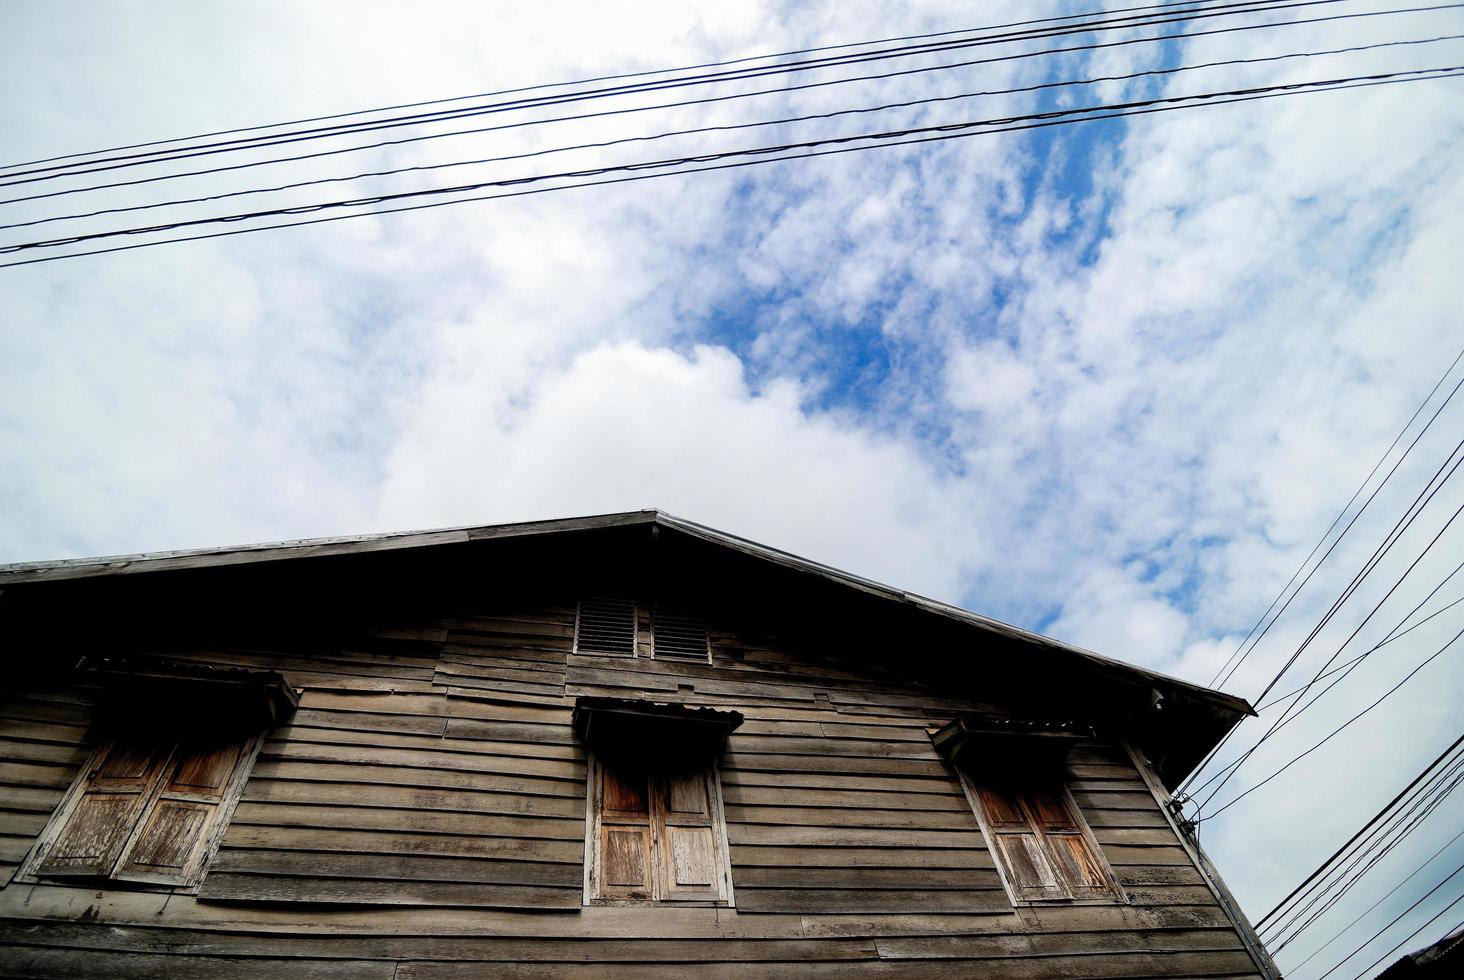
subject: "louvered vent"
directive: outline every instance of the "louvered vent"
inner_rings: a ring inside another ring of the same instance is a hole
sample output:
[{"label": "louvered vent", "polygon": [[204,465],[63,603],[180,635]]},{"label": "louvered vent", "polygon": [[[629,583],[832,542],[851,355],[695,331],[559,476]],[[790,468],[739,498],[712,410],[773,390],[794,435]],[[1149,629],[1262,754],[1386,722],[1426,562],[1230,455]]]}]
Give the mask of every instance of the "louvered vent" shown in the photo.
[{"label": "louvered vent", "polygon": [[700,617],[670,610],[658,603],[653,608],[652,624],[654,657],[693,659],[705,662],[710,660],[707,629],[705,623]]},{"label": "louvered vent", "polygon": [[636,605],[632,599],[597,597],[580,599],[577,619],[576,652],[633,656],[635,652],[636,626]]}]

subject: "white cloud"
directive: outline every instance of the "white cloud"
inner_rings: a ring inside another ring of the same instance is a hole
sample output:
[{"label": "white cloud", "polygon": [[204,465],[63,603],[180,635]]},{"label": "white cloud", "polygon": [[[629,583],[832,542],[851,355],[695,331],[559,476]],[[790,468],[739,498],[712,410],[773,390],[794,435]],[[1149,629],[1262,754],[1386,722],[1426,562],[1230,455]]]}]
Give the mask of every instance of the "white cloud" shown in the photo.
[{"label": "white cloud", "polygon": [[1188,627],[1185,615],[1142,583],[1135,568],[1099,568],[1089,574],[1065,599],[1063,614],[1047,628],[1053,636],[1129,661],[1162,668],[1177,657]]},{"label": "white cloud", "polygon": [[[18,560],[656,506],[1199,680],[1209,680],[1296,566],[1458,348],[1464,127],[1454,80],[1161,114],[1116,130],[1074,126],[1049,145],[1010,135],[482,204],[0,272],[0,560]],[[532,82],[953,26],[973,16],[964,8],[899,9],[882,4],[547,6],[440,6],[406,19],[392,6],[258,4],[230,19],[227,45],[209,7],[183,3],[137,32],[125,5],[93,4],[87,18],[49,18],[43,5],[10,4],[0,36],[0,110],[7,120],[5,158]],[[1329,755],[1297,772],[1299,792],[1259,793],[1206,831],[1241,898],[1260,909],[1435,751],[1461,677],[1442,657],[1435,673],[1359,725],[1357,765]],[[1235,690],[1253,694],[1297,643],[1434,466],[1462,416],[1457,404],[1236,679]],[[1051,68],[1038,62],[636,117],[646,132],[1037,81]],[[1440,14],[1208,38],[1187,44],[1186,60],[1214,60],[1448,32],[1459,17]],[[1446,635],[1420,629],[1343,686],[1257,762],[1275,764],[1384,689]],[[1445,55],[1439,46],[1174,75],[1169,93],[1425,64]],[[626,132],[604,120],[401,147],[383,155],[392,165],[527,150]],[[1397,575],[1427,535],[1409,537],[1298,667],[1313,671]],[[1033,100],[1000,97],[898,115],[933,122],[1020,111]],[[1063,76],[1147,68],[1155,50],[1134,45],[1062,69]],[[520,163],[352,184],[352,191],[526,171]],[[620,160],[707,144],[684,139],[615,150]],[[1410,583],[1378,617],[1389,625],[1423,594]],[[715,137],[716,147],[782,138],[782,128]],[[1460,499],[1452,484],[1423,521],[1433,529]],[[980,9],[987,23],[1030,16],[1022,4]],[[1432,584],[1450,568],[1444,558],[1421,565],[1410,582]],[[798,131],[839,134],[867,124],[854,116]],[[336,161],[318,161],[292,174],[338,174]],[[1092,183],[1074,194],[1071,161]],[[1458,555],[1457,527],[1438,552]]]},{"label": "white cloud", "polygon": [[945,513],[949,495],[939,474],[909,446],[803,412],[796,386],[782,381],[757,394],[749,390],[739,361],[723,349],[698,347],[690,357],[631,344],[597,347],[538,380],[530,399],[506,409],[493,404],[493,391],[470,378],[439,386],[447,412],[424,411],[407,427],[383,492],[383,520],[391,526],[408,524],[425,510],[451,523],[539,518],[656,506],[856,570],[876,572],[937,595],[956,595],[959,570],[980,557],[980,538],[963,531],[958,515]]}]

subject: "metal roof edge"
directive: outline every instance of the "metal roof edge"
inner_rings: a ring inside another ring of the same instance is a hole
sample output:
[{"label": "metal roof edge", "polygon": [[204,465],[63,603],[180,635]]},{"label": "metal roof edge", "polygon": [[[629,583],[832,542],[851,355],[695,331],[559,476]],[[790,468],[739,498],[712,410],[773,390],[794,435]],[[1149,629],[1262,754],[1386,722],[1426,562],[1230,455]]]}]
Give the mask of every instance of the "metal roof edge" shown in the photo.
[{"label": "metal roof edge", "polygon": [[295,557],[369,553],[473,541],[652,523],[656,520],[657,511],[643,510],[572,518],[519,522],[495,525],[475,525],[425,530],[298,539],[211,548],[178,550],[84,558],[0,564],[0,586],[114,575],[263,562]]}]

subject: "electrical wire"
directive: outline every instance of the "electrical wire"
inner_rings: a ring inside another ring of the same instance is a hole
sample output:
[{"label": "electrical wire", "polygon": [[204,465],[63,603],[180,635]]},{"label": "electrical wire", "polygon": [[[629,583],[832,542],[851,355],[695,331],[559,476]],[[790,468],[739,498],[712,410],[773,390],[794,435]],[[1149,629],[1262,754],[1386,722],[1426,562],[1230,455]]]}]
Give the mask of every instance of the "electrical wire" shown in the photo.
[{"label": "electrical wire", "polygon": [[1254,923],[1254,928],[1260,930],[1307,890],[1312,883],[1327,874],[1330,868],[1347,854],[1349,850],[1371,830],[1382,821],[1420,785],[1428,782],[1431,774],[1453,756],[1464,742],[1464,735],[1460,735],[1360,829],[1326,859],[1299,885]]},{"label": "electrical wire", "polygon": [[[1464,601],[1464,597],[1460,597],[1430,614],[1421,621],[1394,635],[1390,635],[1358,656],[1320,675],[1317,680],[1331,676],[1358,664],[1372,653],[1404,636]],[[1306,684],[1257,706],[1255,710],[1260,713],[1306,690]],[[1464,568],[1463,563],[1444,581],[1447,582],[1459,570]]]},{"label": "electrical wire", "polygon": [[[1464,378],[1461,378],[1406,448],[1401,456],[1396,460],[1383,479],[1368,497],[1320,559],[1303,580],[1257,639],[1257,643],[1266,634],[1341,542],[1397,471],[1401,465],[1437,419],[1464,383]],[[1280,720],[1247,751],[1235,760],[1211,775],[1202,783],[1192,790],[1188,789],[1218,755],[1239,729],[1239,725],[1232,727],[1217,743],[1194,768],[1182,783],[1176,793],[1176,798],[1183,800],[1193,796],[1227,773],[1232,772],[1247,760],[1254,751],[1271,734],[1278,730],[1285,724],[1290,712],[1289,707]],[[1403,427],[1354,494],[1313,550],[1312,554],[1325,542],[1331,531],[1342,518],[1382,464],[1388,457],[1419,415],[1427,406],[1440,387],[1447,379],[1464,354],[1463,348],[1454,359]],[[1258,703],[1263,703],[1266,696],[1294,664],[1306,647],[1330,620],[1345,599],[1351,594],[1350,589],[1356,584],[1360,584],[1360,579],[1355,575],[1353,582],[1332,605],[1319,623],[1254,700]],[[1292,693],[1303,694],[1321,677],[1320,673],[1298,691]],[[1298,574],[1310,559],[1310,554],[1298,569]],[[1424,487],[1425,491],[1437,476],[1437,472]],[[1365,563],[1364,576],[1368,567]],[[1393,536],[1391,530],[1388,537]],[[1297,576],[1294,572],[1292,580]],[[1253,643],[1251,651],[1256,647]],[[1327,671],[1324,665],[1323,672]],[[1286,591],[1283,587],[1282,594]]]},{"label": "electrical wire", "polygon": [[[1298,717],[1330,691],[1345,680],[1370,654],[1389,642],[1411,631],[1412,628],[1394,636],[1391,632],[1384,640],[1345,665],[1319,675],[1314,680],[1319,680],[1333,673],[1340,672],[1341,676],[1329,684],[1315,695],[1292,716],[1292,720]],[[1461,563],[1415,607],[1408,614],[1402,622],[1406,622],[1425,603],[1448,581],[1461,569],[1464,569],[1464,563]],[[1438,611],[1443,612],[1455,604],[1452,603]],[[1430,616],[1416,625],[1420,625],[1434,617]]]},{"label": "electrical wire", "polygon": [[1150,14],[1100,19],[1074,25],[912,45],[749,69],[709,73],[692,77],[608,87],[581,92],[509,101],[332,127],[321,127],[263,137],[201,144],[172,151],[103,157],[75,165],[62,165],[14,171],[0,178],[1,187],[189,158],[216,153],[263,147],[495,113],[668,90],[693,86],[796,73],[1015,42],[1058,38],[1070,35],[1157,26],[1218,17],[1334,4],[1351,0],[1244,0],[1202,8],[1172,17]]},{"label": "electrical wire", "polygon": [[[1339,683],[1364,659],[1377,650],[1411,632],[1464,600],[1464,596],[1448,604],[1406,630],[1398,631],[1430,598],[1460,570],[1464,568],[1462,562],[1412,610],[1389,633],[1384,639],[1352,660],[1331,670],[1320,674],[1306,685],[1257,708],[1259,712],[1298,694],[1303,694],[1314,681],[1346,670],[1343,676],[1329,685],[1295,714],[1283,719],[1274,730],[1279,733],[1286,725],[1300,717],[1303,712]],[[1225,772],[1240,765],[1242,759],[1237,759],[1219,772]],[[1208,803],[1212,797],[1207,797],[1204,802]]]},{"label": "electrical wire", "polygon": [[[1255,700],[1262,701],[1313,641],[1331,621],[1412,524],[1458,467],[1458,462],[1435,488],[1434,483],[1449,465],[1450,461],[1464,444],[1462,439],[1431,477],[1413,501],[1359,570],[1271,681]],[[1282,726],[1291,715],[1289,706],[1280,718],[1248,749],[1235,761],[1213,774],[1191,792],[1191,797],[1211,785],[1218,778],[1220,782],[1206,799],[1212,799],[1243,763]],[[1464,384],[1461,378],[1412,441],[1349,524],[1350,528],[1422,438]],[[1319,679],[1319,675],[1329,667],[1380,607],[1380,602],[1339,647],[1303,689],[1303,695]],[[1218,752],[1228,739],[1228,732],[1185,782],[1192,782],[1201,770]],[[1335,541],[1323,558],[1323,562],[1336,546]],[[1401,584],[1401,579],[1389,591],[1388,596]],[[1416,559],[1409,571],[1418,563]]]},{"label": "electrical wire", "polygon": [[[1353,980],[1361,980],[1371,970],[1388,957],[1396,953],[1404,945],[1411,941],[1455,906],[1464,898],[1463,894],[1442,910],[1399,942],[1362,971],[1354,976]],[[1440,939],[1452,935],[1464,927],[1464,920],[1460,920],[1450,927],[1441,935]]]},{"label": "electrical wire", "polygon": [[[1448,882],[1464,870],[1463,864],[1431,889],[1351,953],[1318,978],[1322,980],[1330,976],[1346,962],[1373,942],[1434,894]],[[1389,950],[1380,956],[1361,971],[1353,976],[1353,980],[1358,980],[1389,956],[1449,911],[1464,898],[1464,893]]]},{"label": "electrical wire", "polygon": [[[1464,509],[1463,504],[1449,519],[1434,537],[1415,558],[1389,589],[1387,593],[1373,607],[1362,621],[1339,647],[1337,651],[1328,660],[1302,691],[1302,695],[1319,679],[1321,675],[1335,660],[1346,647],[1358,634],[1365,625],[1370,621],[1372,617],[1403,583],[1420,562],[1428,553],[1443,534]],[[1280,719],[1274,723],[1261,738],[1237,760],[1213,776],[1203,785],[1198,789],[1202,790],[1218,777],[1224,774],[1219,783],[1210,792],[1202,802],[1206,804],[1215,799],[1219,792],[1239,768],[1250,758],[1251,758],[1263,743],[1278,732],[1290,721],[1297,717],[1300,717],[1303,709],[1297,711],[1294,715],[1290,713],[1292,709],[1290,706]],[[1306,707],[1309,707],[1316,702],[1314,698],[1313,701],[1307,703]],[[1415,518],[1422,511],[1422,507],[1414,515]],[[1219,811],[1211,815],[1205,819],[1213,818]],[[1407,531],[1407,524],[1402,530]],[[1392,543],[1396,543],[1397,538],[1394,538]],[[1440,488],[1444,485],[1440,482],[1439,486]],[[1386,548],[1382,554],[1386,555]],[[1450,475],[1455,471],[1451,470]],[[1373,568],[1377,567],[1374,563]]]},{"label": "electrical wire", "polygon": [[1464,830],[1460,830],[1447,842],[1417,866],[1406,876],[1370,906],[1331,936],[1304,959],[1297,963],[1291,970],[1294,974],[1334,942],[1346,934],[1365,917],[1425,869],[1464,835]]},{"label": "electrical wire", "polygon": [[1173,0],[1169,2],[1137,7],[1087,12],[979,28],[963,28],[806,48],[678,67],[593,76],[566,82],[540,83],[532,85],[309,117],[117,146],[1,165],[0,171],[80,157],[169,144],[357,116],[535,91],[608,81],[679,73],[834,50],[951,36],[981,30],[991,30],[1090,17],[1110,13],[1197,6],[1197,0]]},{"label": "electrical wire", "polygon": [[872,75],[858,76],[679,101],[520,121],[499,125],[421,135],[295,155],[105,183],[1,199],[0,205],[26,202],[89,192],[227,172],[277,164],[295,162],[456,136],[472,135],[531,126],[717,103],[764,95],[777,95],[863,81],[875,81],[924,73],[1033,58],[1173,40],[1183,40],[1246,31],[1457,8],[1464,4],[1452,3],[1379,11],[1369,11],[1273,23],[1248,24],[1204,31],[1184,32],[1059,48],[1045,49],[955,63],[931,65]]},{"label": "electrical wire", "polygon": [[1292,908],[1285,921],[1278,920],[1267,927],[1274,934],[1267,942],[1273,953],[1278,953],[1297,938],[1334,906],[1392,851],[1438,810],[1464,779],[1464,760],[1459,760],[1432,785],[1430,790],[1406,810],[1400,811],[1389,825],[1376,835],[1366,847],[1359,849],[1348,866],[1324,887],[1314,889],[1306,904]]},{"label": "electrical wire", "polygon": [[1398,835],[1369,860],[1365,866],[1344,882],[1339,890],[1304,920],[1297,923],[1292,933],[1278,946],[1271,946],[1273,953],[1278,954],[1331,910],[1384,859],[1415,830],[1440,808],[1449,795],[1459,784],[1460,778],[1456,777],[1441,797],[1422,813],[1414,817]]},{"label": "electrical wire", "polygon": [[[1255,643],[1251,647],[1230,672],[1226,674],[1226,669],[1246,645],[1246,643],[1267,618],[1271,611],[1287,592],[1291,585],[1306,567],[1311,559],[1326,541],[1332,532],[1347,514],[1352,505],[1357,499],[1417,418],[1432,399],[1464,354],[1464,347],[1460,351],[1446,369],[1418,407],[1405,423],[1393,440],[1372,468],[1323,535],[1314,546],[1280,592],[1240,644],[1236,650],[1210,681],[1208,686],[1213,687],[1223,686],[1235,672],[1254,649]],[[1276,620],[1272,620],[1260,636],[1255,639],[1257,645]],[[1285,611],[1285,605],[1277,614],[1277,620]],[[1298,593],[1305,585],[1307,581],[1303,581],[1302,586],[1297,589]],[[1225,674],[1224,680],[1220,679],[1222,674]]]},{"label": "electrical wire", "polygon": [[1242,97],[1335,88],[1362,82],[1411,80],[1456,75],[1464,70],[1464,65],[1330,79],[1081,107],[991,119],[974,120],[874,133],[852,134],[798,142],[599,167],[558,173],[540,174],[447,187],[431,188],[340,200],[76,235],[65,238],[20,243],[0,247],[0,254],[85,243],[99,240],[280,216],[304,214],[339,208],[353,208],[416,198],[466,193],[482,189],[519,186],[560,179],[570,179],[718,161],[736,157],[767,156],[793,150],[835,146],[853,142],[902,140],[907,137],[926,137],[906,142],[920,142],[966,134],[972,130],[1008,126],[1030,121],[1062,121],[1095,113],[1118,112],[1217,100],[1232,101]]},{"label": "electrical wire", "polygon": [[[1460,782],[1464,761],[1456,758],[1449,769],[1436,776],[1405,805],[1392,815],[1389,823],[1373,831],[1365,842],[1354,847],[1350,855],[1352,861],[1344,868],[1331,868],[1324,878],[1312,883],[1304,894],[1298,897],[1282,919],[1273,920],[1264,927],[1272,942],[1289,930],[1303,930],[1312,924],[1311,920],[1324,913],[1332,902],[1308,916],[1308,911],[1337,887],[1343,885],[1343,891],[1333,898],[1333,902],[1359,881],[1373,865],[1438,809]],[[1358,872],[1358,865],[1371,856],[1371,862]]]},{"label": "electrical wire", "polygon": [[363,179],[535,158],[560,153],[709,133],[734,131],[833,119],[841,116],[874,113],[975,98],[1021,94],[1053,89],[1176,74],[1197,70],[1353,53],[1402,46],[1412,46],[1464,39],[1464,33],[1429,38],[1384,42],[1329,50],[1302,52],[1262,57],[1233,59],[1123,74],[1076,79],[1005,89],[977,91],[791,117],[697,128],[555,147],[513,154],[304,180],[270,187],[244,189],[202,196],[53,216],[0,225],[0,231],[107,215],[210,202],[244,196],[285,191],[331,183],[351,182]]},{"label": "electrical wire", "polygon": [[1464,635],[1463,629],[1445,644],[1419,664],[1386,692],[1319,741],[1293,758],[1271,774],[1234,797],[1204,818],[1208,821],[1218,816],[1281,775],[1293,766],[1319,749],[1341,732],[1381,704],[1426,666],[1446,651]]},{"label": "electrical wire", "polygon": [[[1274,914],[1290,902],[1292,906],[1284,913],[1291,923],[1273,920],[1258,928],[1258,934],[1272,933],[1266,944],[1276,954],[1289,942],[1311,926],[1390,852],[1428,819],[1442,804],[1463,779],[1464,758],[1455,753],[1449,763],[1449,769],[1433,776],[1424,788],[1404,793],[1413,797],[1388,817],[1392,823],[1373,829],[1368,835],[1370,839],[1357,843],[1360,833],[1334,855],[1352,856],[1352,864],[1342,869],[1325,864],[1317,870],[1327,872],[1296,891],[1267,915]],[[1299,916],[1339,885],[1343,887],[1331,900],[1301,921]],[[1273,945],[1287,928],[1295,929],[1279,947]],[[1371,860],[1359,871],[1353,871],[1372,854]],[[1299,904],[1307,895],[1311,896],[1304,907]]]},{"label": "electrical wire", "polygon": [[[867,146],[841,147],[758,159],[597,180],[439,201],[257,226],[114,246],[0,264],[0,268],[13,268],[93,255],[108,254],[161,245],[226,237],[262,231],[329,223],[342,220],[424,210],[481,201],[507,199],[567,190],[638,182],[666,177],[737,169],[774,163],[859,152],[877,147],[910,146],[996,133],[1035,130],[1076,123],[1116,119],[1210,106],[1227,105],[1323,91],[1340,91],[1406,83],[1423,80],[1422,76],[1356,82],[1320,89],[1298,88],[1287,85],[1286,90],[1225,98],[1215,96],[1206,101],[1183,105],[1167,105],[1112,111],[1071,119],[1048,120],[990,129],[949,133],[876,143]],[[1428,77],[1433,78],[1464,78],[1464,67]]]}]

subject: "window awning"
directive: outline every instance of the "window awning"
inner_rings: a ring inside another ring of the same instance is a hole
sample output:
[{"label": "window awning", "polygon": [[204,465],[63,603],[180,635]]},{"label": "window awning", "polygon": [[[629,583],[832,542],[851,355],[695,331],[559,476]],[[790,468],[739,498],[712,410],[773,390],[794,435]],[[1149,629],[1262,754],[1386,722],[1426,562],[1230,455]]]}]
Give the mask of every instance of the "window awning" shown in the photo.
[{"label": "window awning", "polygon": [[133,727],[147,723],[151,717],[165,717],[171,724],[183,719],[197,724],[272,727],[293,713],[300,697],[279,672],[217,666],[150,655],[84,656],[77,667],[78,673],[102,686],[104,715]]},{"label": "window awning", "polygon": [[1080,741],[1094,737],[1091,728],[1076,721],[1005,718],[957,718],[931,735],[935,748],[946,760],[966,768],[969,772],[997,775],[1063,765],[1072,747]]},{"label": "window awning", "polygon": [[571,720],[576,736],[595,754],[610,761],[621,760],[644,766],[696,768],[708,765],[720,755],[728,734],[740,726],[744,719],[742,713],[680,704],[600,697],[579,697]]}]

